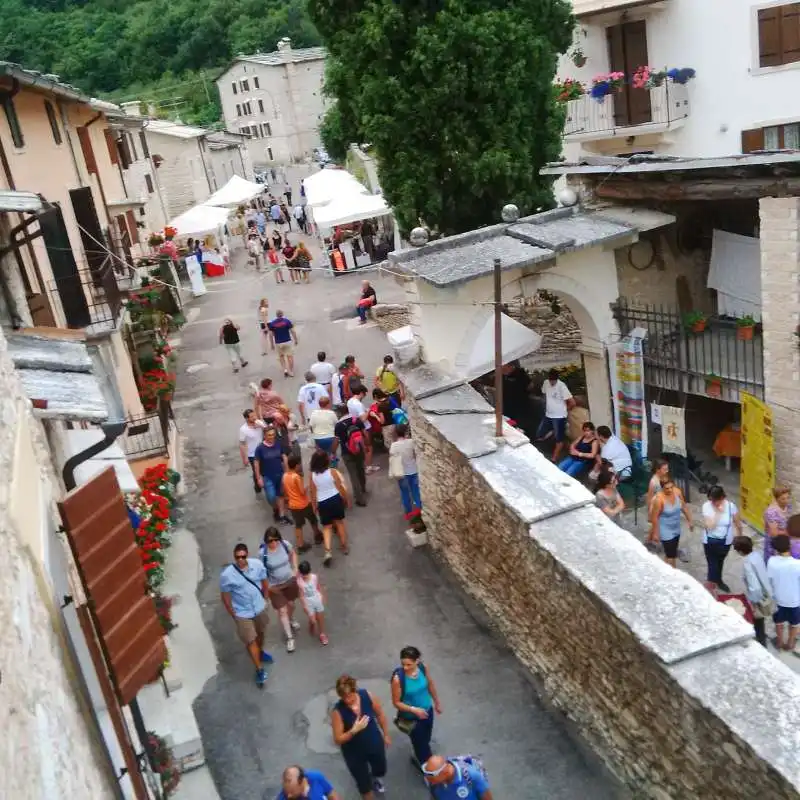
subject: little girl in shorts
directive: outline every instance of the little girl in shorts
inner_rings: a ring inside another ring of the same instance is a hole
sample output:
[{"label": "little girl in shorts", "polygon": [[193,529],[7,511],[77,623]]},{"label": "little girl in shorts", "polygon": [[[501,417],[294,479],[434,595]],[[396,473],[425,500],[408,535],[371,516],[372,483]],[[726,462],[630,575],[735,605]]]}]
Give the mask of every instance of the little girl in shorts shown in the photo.
[{"label": "little girl in shorts", "polygon": [[309,620],[309,630],[312,635],[318,632],[321,644],[327,645],[329,640],[324,630],[324,609],[325,593],[317,574],[312,573],[309,561],[302,561],[298,567],[299,574],[297,578],[302,603]]}]

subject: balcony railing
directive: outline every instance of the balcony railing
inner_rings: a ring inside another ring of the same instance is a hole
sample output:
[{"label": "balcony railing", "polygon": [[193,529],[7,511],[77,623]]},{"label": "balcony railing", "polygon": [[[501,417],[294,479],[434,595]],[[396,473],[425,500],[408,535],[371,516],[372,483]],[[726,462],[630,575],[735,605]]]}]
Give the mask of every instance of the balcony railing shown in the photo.
[{"label": "balcony railing", "polygon": [[587,95],[568,102],[563,136],[578,139],[611,138],[617,136],[662,132],[676,126],[689,116],[689,104],[687,86],[666,80],[662,85],[649,90],[649,104],[645,96],[644,102],[637,102],[635,109],[629,101],[627,92],[640,92],[644,94],[646,90],[628,90],[624,93],[608,95],[601,102]]},{"label": "balcony railing", "polygon": [[631,305],[622,297],[613,308],[623,336],[638,326],[647,331],[643,352],[646,385],[738,403],[742,391],[764,399],[763,343],[760,325],[756,327],[753,337],[747,340],[740,339],[735,319],[723,317],[710,317],[703,331],[695,333],[688,328],[679,309],[652,305]]},{"label": "balcony railing", "polygon": [[129,419],[122,446],[125,453],[128,458],[136,459],[167,455],[169,450],[169,426],[172,415],[171,404],[161,397],[158,410],[152,413]]},{"label": "balcony railing", "polygon": [[59,301],[63,309],[68,327],[99,332],[105,328],[114,328],[119,321],[124,299],[118,284],[118,279],[110,257],[96,268],[78,269],[75,275],[56,279],[49,284],[48,291],[51,298]]}]

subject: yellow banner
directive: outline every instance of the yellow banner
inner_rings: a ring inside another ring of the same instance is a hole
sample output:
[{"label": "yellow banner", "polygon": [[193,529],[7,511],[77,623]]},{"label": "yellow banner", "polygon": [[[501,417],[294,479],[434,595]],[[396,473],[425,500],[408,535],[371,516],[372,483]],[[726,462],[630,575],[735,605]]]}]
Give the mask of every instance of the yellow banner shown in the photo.
[{"label": "yellow banner", "polygon": [[763,532],[764,528],[763,518],[764,512],[772,500],[771,491],[775,484],[775,460],[773,439],[772,414],[768,404],[742,391],[741,396],[742,413],[740,487],[741,495],[741,514],[743,519],[756,529]]}]

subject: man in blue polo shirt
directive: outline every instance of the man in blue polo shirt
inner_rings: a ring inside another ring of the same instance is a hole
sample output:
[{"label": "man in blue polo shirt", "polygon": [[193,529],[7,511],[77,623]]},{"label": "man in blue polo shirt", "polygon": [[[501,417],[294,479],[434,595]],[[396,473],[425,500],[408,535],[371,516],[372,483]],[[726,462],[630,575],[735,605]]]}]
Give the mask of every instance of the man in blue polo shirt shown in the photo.
[{"label": "man in blue polo shirt", "polygon": [[449,759],[434,754],[422,767],[423,774],[433,796],[437,800],[493,800],[487,777],[480,763],[470,757]]},{"label": "man in blue polo shirt", "polygon": [[341,800],[340,794],[336,793],[332,786],[322,773],[310,770],[306,771],[301,766],[293,765],[284,770],[282,778],[282,789],[276,800]]},{"label": "man in blue polo shirt", "polygon": [[279,361],[285,377],[293,377],[294,364],[293,347],[292,342],[297,345],[297,338],[292,321],[284,316],[283,311],[277,310],[275,318],[267,326],[270,333],[271,348],[278,351]]}]

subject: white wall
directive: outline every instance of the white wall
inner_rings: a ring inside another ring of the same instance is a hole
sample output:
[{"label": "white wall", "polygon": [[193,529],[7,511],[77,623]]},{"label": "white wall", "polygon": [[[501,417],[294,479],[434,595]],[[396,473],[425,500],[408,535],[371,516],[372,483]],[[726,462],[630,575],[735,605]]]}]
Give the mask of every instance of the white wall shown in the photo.
[{"label": "white wall", "polygon": [[[689,83],[690,115],[684,126],[664,137],[654,147],[658,152],[691,156],[722,156],[741,152],[741,130],[800,120],[800,63],[768,69],[759,69],[756,9],[783,4],[772,0],[669,0],[656,6],[633,8],[627,12],[626,20],[646,19],[650,67],[693,67],[698,75]],[[594,75],[608,71],[605,26],[619,23],[619,14],[606,14],[583,19],[580,27],[589,34],[576,37],[588,59],[585,66],[578,70],[567,57],[562,57],[558,73],[561,78],[574,77],[588,85]],[[571,158],[581,151],[579,145],[567,143],[564,156]],[[615,152],[625,152],[629,149],[621,141]]]},{"label": "white wall", "polygon": [[151,156],[159,155],[163,160],[157,171],[160,185],[169,220],[208,198],[211,195],[197,138],[181,138],[146,130],[146,134]]}]

